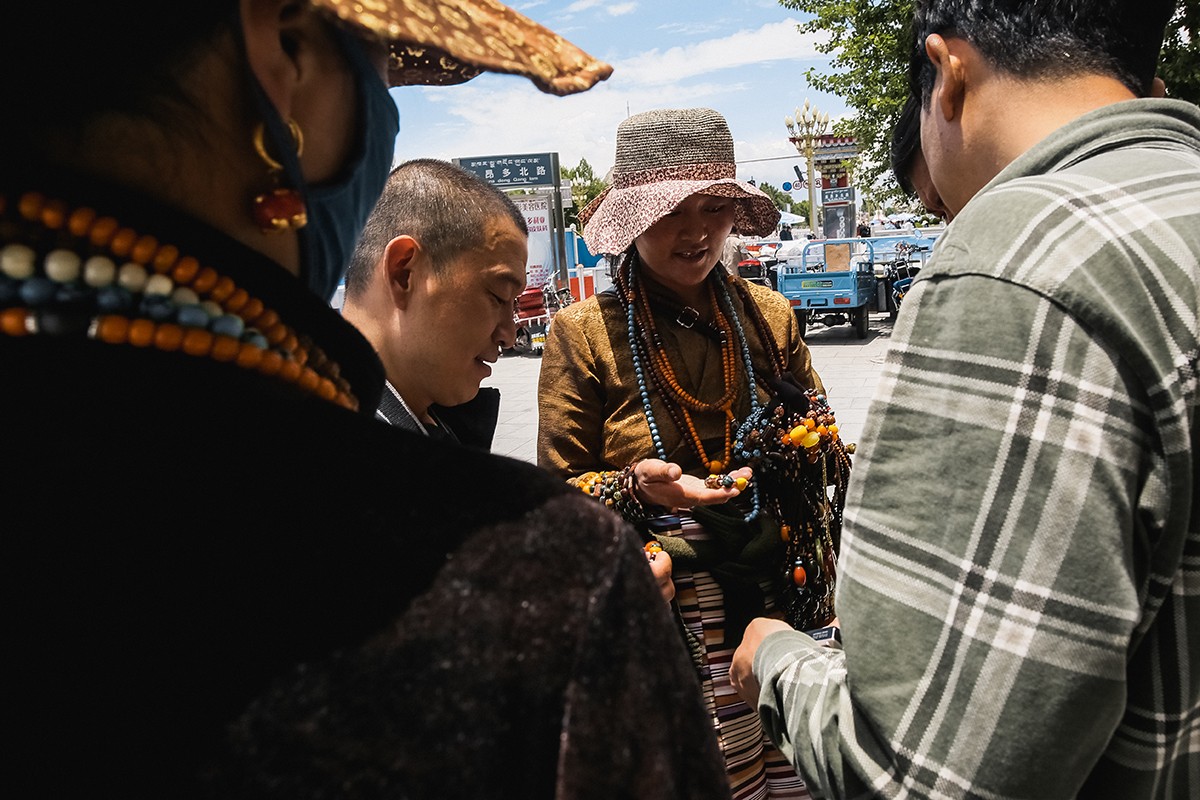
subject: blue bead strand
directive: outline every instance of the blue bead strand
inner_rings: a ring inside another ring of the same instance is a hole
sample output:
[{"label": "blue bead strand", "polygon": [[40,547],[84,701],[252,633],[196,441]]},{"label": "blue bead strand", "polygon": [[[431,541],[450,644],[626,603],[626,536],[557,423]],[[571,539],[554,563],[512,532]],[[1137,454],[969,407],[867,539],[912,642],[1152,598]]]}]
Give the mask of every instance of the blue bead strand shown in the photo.
[{"label": "blue bead strand", "polygon": [[630,258],[627,261],[627,281],[628,291],[627,314],[627,328],[634,368],[639,390],[653,445],[660,459],[666,461],[666,454],[652,409],[649,390],[645,378],[642,354],[634,314],[634,259]]}]

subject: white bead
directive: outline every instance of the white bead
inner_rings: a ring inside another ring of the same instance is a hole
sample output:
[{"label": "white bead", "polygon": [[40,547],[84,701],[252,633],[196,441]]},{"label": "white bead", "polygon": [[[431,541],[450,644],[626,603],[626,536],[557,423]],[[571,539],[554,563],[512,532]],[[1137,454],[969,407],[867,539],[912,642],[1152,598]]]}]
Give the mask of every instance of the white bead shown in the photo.
[{"label": "white bead", "polygon": [[181,286],[174,289],[172,293],[172,300],[178,306],[199,304],[200,300],[196,292],[190,288],[185,286]]},{"label": "white bead", "polygon": [[200,304],[203,309],[208,313],[211,318],[215,318],[224,314],[225,312],[223,308],[217,303],[207,299]]},{"label": "white bead", "polygon": [[13,279],[22,280],[29,278],[34,274],[36,255],[32,248],[22,244],[14,244],[6,245],[0,253],[0,270],[5,275]]},{"label": "white bead", "polygon": [[45,271],[48,278],[59,283],[69,283],[77,280],[80,274],[82,260],[79,255],[72,251],[63,249],[56,249],[47,254],[45,261]]},{"label": "white bead", "polygon": [[147,281],[147,272],[143,266],[132,262],[129,262],[121,266],[118,275],[118,284],[132,293],[141,293]]},{"label": "white bead", "polygon": [[98,288],[110,285],[116,276],[116,263],[104,256],[92,256],[84,262],[83,273],[85,283],[91,287]]},{"label": "white bead", "polygon": [[153,274],[147,281],[143,291],[146,296],[154,295],[169,296],[172,292],[174,288],[174,284],[172,280],[165,275],[159,274]]}]

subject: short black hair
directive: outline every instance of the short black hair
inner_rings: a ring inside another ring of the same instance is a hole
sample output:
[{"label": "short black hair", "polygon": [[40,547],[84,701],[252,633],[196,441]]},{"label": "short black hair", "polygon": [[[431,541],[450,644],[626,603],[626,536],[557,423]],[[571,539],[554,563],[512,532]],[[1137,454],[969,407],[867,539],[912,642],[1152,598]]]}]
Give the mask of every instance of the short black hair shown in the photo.
[{"label": "short black hair", "polygon": [[494,217],[508,217],[522,234],[529,235],[524,215],[508,195],[476,175],[450,162],[434,159],[415,159],[403,163],[392,171],[382,193],[359,238],[346,273],[346,295],[359,297],[369,284],[371,274],[386,245],[398,235],[409,235],[417,239],[430,258],[435,272],[441,270],[457,256],[484,244],[485,224]]},{"label": "short black hair", "polygon": [[921,99],[915,95],[910,95],[903,108],[893,130],[890,152],[891,169],[898,184],[905,195],[911,198],[916,196],[916,188],[912,181],[912,171],[915,158],[921,147],[920,130]]},{"label": "short black hair", "polygon": [[1177,0],[957,0],[918,0],[914,17],[915,51],[910,66],[910,80],[924,103],[929,99],[934,80],[934,69],[924,52],[925,39],[932,33],[957,36],[975,46],[994,68],[1022,78],[1053,78],[1092,72],[1116,77],[1137,96],[1149,95],[1166,28],[1175,10]]}]

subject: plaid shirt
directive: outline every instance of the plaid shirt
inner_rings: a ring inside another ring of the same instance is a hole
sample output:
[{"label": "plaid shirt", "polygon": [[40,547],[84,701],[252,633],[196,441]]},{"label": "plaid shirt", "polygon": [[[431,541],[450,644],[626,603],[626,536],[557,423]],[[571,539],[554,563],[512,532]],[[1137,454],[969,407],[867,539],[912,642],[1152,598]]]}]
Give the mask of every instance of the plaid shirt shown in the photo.
[{"label": "plaid shirt", "polygon": [[1200,798],[1200,503],[1198,499],[1198,304],[1200,293],[1200,109],[1176,100],[1134,100],[1095,111],[1064,127],[1017,159],[972,200],[942,237],[905,302],[860,445],[847,504],[837,603],[846,643],[844,652],[818,648],[800,632],[767,637],[754,662],[767,729],[807,778],[815,796],[935,798]]}]

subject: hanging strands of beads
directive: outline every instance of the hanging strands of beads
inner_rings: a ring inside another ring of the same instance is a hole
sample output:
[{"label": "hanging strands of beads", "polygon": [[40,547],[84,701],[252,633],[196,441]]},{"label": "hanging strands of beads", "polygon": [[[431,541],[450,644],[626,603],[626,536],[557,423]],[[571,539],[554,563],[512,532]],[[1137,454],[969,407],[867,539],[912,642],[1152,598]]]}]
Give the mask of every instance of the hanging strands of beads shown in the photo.
[{"label": "hanging strands of beads", "polygon": [[854,445],[842,442],[834,414],[825,395],[814,390],[805,391],[808,409],[787,408],[781,399],[768,405],[759,415],[751,415],[739,428],[735,444],[735,457],[755,470],[755,508],[750,515],[765,512],[779,523],[786,554],[779,577],[783,610],[788,623],[802,631],[826,625],[835,615],[833,601],[843,511]]}]

